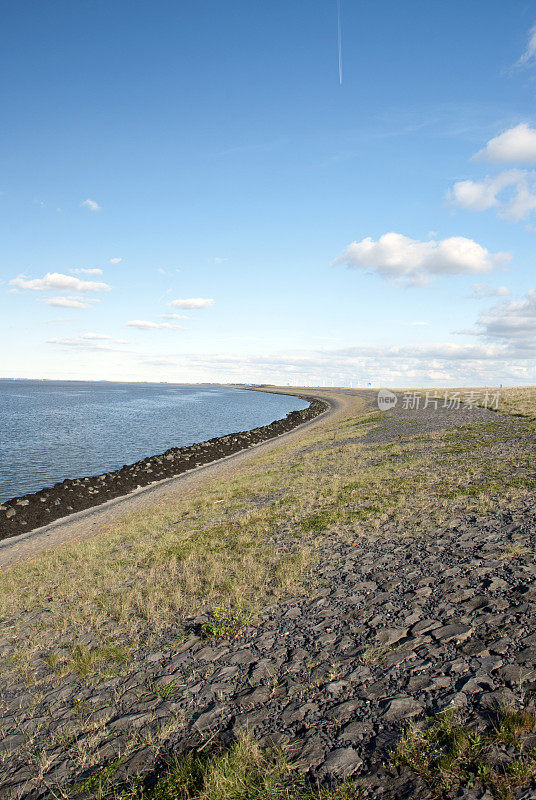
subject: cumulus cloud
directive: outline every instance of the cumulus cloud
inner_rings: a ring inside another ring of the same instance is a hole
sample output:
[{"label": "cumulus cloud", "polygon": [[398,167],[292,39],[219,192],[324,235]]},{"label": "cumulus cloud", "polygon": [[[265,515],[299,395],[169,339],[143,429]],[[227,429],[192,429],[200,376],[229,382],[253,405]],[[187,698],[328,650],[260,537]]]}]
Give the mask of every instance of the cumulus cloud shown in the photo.
[{"label": "cumulus cloud", "polygon": [[119,257],[109,258],[110,263],[115,264],[117,264],[121,262],[123,258]]},{"label": "cumulus cloud", "polygon": [[505,171],[494,177],[487,176],[483,179],[478,181],[469,180],[457,181],[452,188],[448,196],[454,203],[469,210],[480,211],[499,205],[498,194],[507,188],[518,184],[523,177],[523,172],[516,170]]},{"label": "cumulus cloud", "polygon": [[174,325],[169,323],[158,323],[150,321],[138,320],[132,320],[125,323],[125,327],[131,327],[143,330],[155,330],[159,329],[176,330],[184,330],[181,326]]},{"label": "cumulus cloud", "polygon": [[103,282],[84,281],[78,278],[60,273],[55,272],[48,273],[42,278],[31,279],[24,275],[20,275],[10,281],[10,284],[21,289],[35,291],[72,291],[85,293],[86,292],[109,291],[111,287],[107,284]]},{"label": "cumulus cloud", "polygon": [[[455,182],[447,194],[448,199],[460,207],[472,211],[483,211],[494,207],[499,217],[516,221],[524,219],[536,211],[536,170],[506,169],[493,176],[488,175],[478,180],[462,180]],[[498,163],[536,163],[536,129],[522,122],[488,141],[485,147],[477,153],[475,157]]]},{"label": "cumulus cloud", "polygon": [[174,307],[186,309],[195,309],[204,308],[214,305],[214,299],[202,298],[188,298],[186,299],[177,299],[172,301],[168,303],[169,306]]},{"label": "cumulus cloud", "polygon": [[96,301],[83,301],[78,298],[58,296],[39,300],[49,306],[56,307],[83,309],[92,308],[91,303]]},{"label": "cumulus cloud", "polygon": [[70,271],[75,274],[84,274],[92,276],[100,276],[103,274],[103,270],[99,268],[77,268]]},{"label": "cumulus cloud", "polygon": [[182,320],[188,319],[190,318],[186,315],[173,313],[174,314],[164,314],[160,315],[163,319],[167,319]]},{"label": "cumulus cloud", "polygon": [[536,171],[531,171],[514,169],[504,171],[493,177],[487,176],[483,179],[478,181],[466,180],[456,182],[447,195],[450,200],[457,205],[468,210],[482,211],[496,206],[499,217],[516,221],[523,219],[536,210]]},{"label": "cumulus cloud", "polygon": [[82,202],[80,206],[88,208],[89,210],[93,212],[101,210],[101,206],[95,201],[89,198],[88,198]]},{"label": "cumulus cloud", "polygon": [[359,242],[352,242],[335,261],[334,264],[343,264],[352,269],[366,269],[377,273],[385,279],[410,286],[428,284],[431,275],[450,274],[477,274],[491,272],[496,265],[507,263],[511,257],[508,253],[491,254],[488,250],[473,240],[463,237],[452,237],[438,241],[434,240],[423,241],[412,239],[404,235],[392,232],[383,235],[376,241],[368,237]]},{"label": "cumulus cloud", "polygon": [[505,297],[511,294],[510,290],[505,286],[500,286],[495,288],[483,283],[475,283],[472,287],[472,292],[469,296],[474,299],[480,299],[492,297]]},{"label": "cumulus cloud", "polygon": [[536,130],[525,123],[521,123],[505,131],[487,142],[486,146],[477,153],[475,157],[484,159],[496,163],[536,163]]}]

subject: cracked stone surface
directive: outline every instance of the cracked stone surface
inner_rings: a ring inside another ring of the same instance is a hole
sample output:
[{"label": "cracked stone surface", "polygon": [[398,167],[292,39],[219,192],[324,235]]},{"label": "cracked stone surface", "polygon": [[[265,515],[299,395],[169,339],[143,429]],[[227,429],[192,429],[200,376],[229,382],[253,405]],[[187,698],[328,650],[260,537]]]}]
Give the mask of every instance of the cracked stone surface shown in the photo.
[{"label": "cracked stone surface", "polygon": [[[115,759],[135,732],[139,743],[117,770],[118,779],[149,771],[158,757],[214,739],[228,742],[238,730],[249,729],[261,743],[290,745],[292,755],[308,772],[310,778],[324,782],[358,776],[367,797],[418,797],[423,788],[419,780],[403,770],[385,770],[384,763],[406,720],[416,720],[452,705],[477,718],[497,702],[531,702],[536,692],[536,497],[511,509],[485,517],[467,515],[413,537],[369,533],[352,542],[328,537],[322,545],[311,592],[267,607],[249,628],[234,639],[205,641],[196,632],[205,615],[188,620],[191,633],[177,645],[178,628],[172,626],[152,652],[142,648],[133,654],[126,674],[90,687],[72,675],[56,679],[43,695],[41,682],[51,671],[37,658],[33,684],[20,683],[3,687],[0,709],[0,798],[36,800],[52,796],[53,786],[68,786],[92,773],[94,763],[80,771],[75,758],[76,747],[94,748],[100,765]],[[456,425],[489,421],[490,412],[478,408],[464,414],[394,410],[389,415],[440,430]],[[369,441],[388,441],[399,436],[400,427],[385,427],[364,437]],[[151,732],[172,720],[175,724],[158,750],[151,745]],[[76,743],[68,739],[72,721],[83,719],[86,733]],[[39,780],[30,754],[37,754],[46,765]],[[7,648],[0,629],[0,654]],[[467,791],[462,797],[487,797]]]}]

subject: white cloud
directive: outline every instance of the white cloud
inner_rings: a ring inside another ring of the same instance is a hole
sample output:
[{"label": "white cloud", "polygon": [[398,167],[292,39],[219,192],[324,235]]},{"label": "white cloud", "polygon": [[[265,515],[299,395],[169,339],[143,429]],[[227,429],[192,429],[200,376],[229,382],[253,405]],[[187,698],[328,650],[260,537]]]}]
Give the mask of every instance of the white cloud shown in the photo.
[{"label": "white cloud", "polygon": [[494,178],[487,176],[485,179],[478,181],[469,180],[457,181],[454,185],[448,196],[454,203],[468,210],[481,211],[498,205],[499,201],[497,197],[498,193],[508,186],[515,185],[519,179],[517,172],[514,176],[511,172],[508,172]]},{"label": "white cloud", "polygon": [[437,241],[433,240],[425,241],[415,240],[401,234],[391,232],[383,235],[376,241],[368,237],[359,242],[352,242],[335,261],[334,264],[346,264],[349,268],[370,270],[377,273],[386,279],[407,285],[424,285],[428,283],[431,275],[448,274],[477,274],[490,272],[498,264],[507,263],[511,257],[508,253],[491,254],[487,249],[470,239],[463,237],[453,237]]},{"label": "white cloud", "polygon": [[95,301],[83,301],[77,298],[72,298],[60,296],[39,300],[49,306],[56,307],[83,309],[91,308],[92,307],[90,303]]},{"label": "white cloud", "polygon": [[85,350],[103,352],[126,352],[123,350],[119,350],[111,346],[111,342],[97,342],[80,338],[55,338],[47,339],[47,343],[70,347]]},{"label": "white cloud", "polygon": [[161,318],[166,319],[183,320],[188,319],[190,318],[186,315],[180,314],[163,314],[162,313]]},{"label": "white cloud", "polygon": [[536,25],[529,30],[529,36],[526,48],[524,52],[515,66],[523,67],[528,66],[536,60]]},{"label": "white cloud", "polygon": [[475,283],[472,288],[473,290],[470,297],[474,299],[479,299],[491,297],[505,297],[511,294],[510,290],[505,286],[500,286],[495,288],[483,283]]},{"label": "white cloud", "polygon": [[96,333],[89,332],[81,336],[81,339],[86,340],[97,340],[108,341],[112,343],[121,344],[127,343],[127,340],[119,339],[115,339],[112,337],[104,334]]},{"label": "white cloud", "polygon": [[115,264],[116,264],[120,263],[123,259],[120,257],[109,258],[110,263]]},{"label": "white cloud", "polygon": [[208,307],[213,305],[215,301],[213,299],[203,298],[189,298],[187,299],[177,299],[172,301],[168,303],[169,306],[174,307],[186,309],[196,309]]},{"label": "white cloud", "polygon": [[525,123],[520,123],[488,141],[485,147],[477,153],[475,157],[484,159],[496,163],[536,163],[536,129],[532,128]]},{"label": "white cloud", "polygon": [[92,276],[100,276],[103,274],[103,270],[99,268],[77,268],[70,271],[74,274],[84,274]]},{"label": "white cloud", "polygon": [[[455,204],[467,210],[482,211],[495,207],[499,217],[516,221],[523,219],[536,212],[536,171],[532,170],[509,169],[492,176],[488,175],[478,180],[463,180],[455,182],[451,190],[447,194],[447,198]],[[536,129],[522,122],[488,141],[485,147],[476,154],[476,158],[481,158],[497,163],[536,163]]]},{"label": "white cloud", "polygon": [[132,320],[125,323],[125,327],[131,327],[140,329],[145,330],[155,330],[159,329],[176,330],[183,330],[182,326],[173,325],[169,323],[158,323],[150,321],[136,320]]},{"label": "white cloud", "polygon": [[145,364],[153,367],[172,366],[174,367],[179,365],[180,361],[169,359],[163,359],[157,358],[159,359],[152,359],[143,361]]},{"label": "white cloud", "polygon": [[55,272],[53,273],[47,273],[43,278],[35,279],[30,279],[24,275],[20,275],[16,278],[11,280],[10,284],[22,289],[34,291],[67,291],[86,292],[107,291],[111,288],[108,284],[101,282],[84,281],[78,278],[60,273]]},{"label": "white cloud", "polygon": [[456,182],[452,188],[447,194],[447,198],[456,204],[466,209],[476,211],[482,211],[497,205],[498,201],[496,196],[498,191],[492,179],[487,178],[482,181],[465,180]]},{"label": "white cloud", "polygon": [[82,205],[81,206],[87,208],[93,212],[101,210],[101,206],[95,201],[89,198],[88,198],[80,204]]},{"label": "white cloud", "polygon": [[350,347],[330,352],[339,356],[351,358],[360,357],[378,357],[396,359],[404,358],[419,359],[444,359],[467,360],[487,358],[500,356],[499,350],[491,345],[460,344],[447,342],[430,345],[376,346],[362,346]]},{"label": "white cloud", "polygon": [[364,386],[370,381],[376,386],[435,386],[439,385],[462,386],[533,383],[536,378],[533,354],[519,350],[519,357],[514,361],[512,348],[503,343],[460,344],[449,342],[439,344],[396,346],[368,346],[342,349],[247,356],[223,354],[206,354],[184,353],[178,358],[160,363],[161,368],[170,367],[168,379],[177,379],[177,374],[185,375],[184,379],[228,381],[260,383],[319,385],[326,379],[328,384],[350,382]]},{"label": "white cloud", "polygon": [[468,210],[481,211],[494,207],[498,208],[498,215],[503,218],[517,221],[523,219],[536,210],[536,172],[532,171],[512,169],[504,171],[493,177],[487,176],[479,181],[466,180],[456,182],[448,194],[448,198],[456,204]]},{"label": "white cloud", "polygon": [[536,173],[532,172],[526,176],[523,180],[518,183],[515,195],[510,199],[503,203],[502,209],[499,215],[507,219],[511,219],[515,221],[524,219],[532,213],[536,211],[536,183],[535,181]]},{"label": "white cloud", "polygon": [[533,358],[536,354],[536,289],[528,291],[523,299],[519,301],[501,302],[479,317],[477,324],[479,329],[477,334],[491,340],[498,340],[508,344],[518,352],[531,352]]}]

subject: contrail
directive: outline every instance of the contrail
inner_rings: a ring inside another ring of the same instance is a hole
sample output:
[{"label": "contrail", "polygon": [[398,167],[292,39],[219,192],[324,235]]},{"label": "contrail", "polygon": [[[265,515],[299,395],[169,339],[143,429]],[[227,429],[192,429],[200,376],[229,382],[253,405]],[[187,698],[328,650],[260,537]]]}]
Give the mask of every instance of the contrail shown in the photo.
[{"label": "contrail", "polygon": [[338,24],[338,57],[339,79],[340,85],[342,85],[342,45],[341,22],[341,0],[337,0]]}]

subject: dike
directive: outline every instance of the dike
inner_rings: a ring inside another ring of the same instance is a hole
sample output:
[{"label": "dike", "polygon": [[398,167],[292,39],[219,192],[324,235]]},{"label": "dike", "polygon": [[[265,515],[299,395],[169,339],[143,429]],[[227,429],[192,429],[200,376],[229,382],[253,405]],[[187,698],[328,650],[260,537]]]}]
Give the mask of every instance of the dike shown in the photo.
[{"label": "dike", "polygon": [[0,504],[0,540],[25,533],[77,512],[93,507],[159,481],[180,475],[195,468],[218,460],[283,434],[315,418],[330,407],[329,403],[310,396],[296,395],[310,403],[307,409],[288,413],[286,417],[261,427],[229,434],[185,447],[170,448],[162,454],[151,456],[116,470],[94,476],[75,479],[66,479],[50,488],[45,488],[34,493],[11,499]]}]

